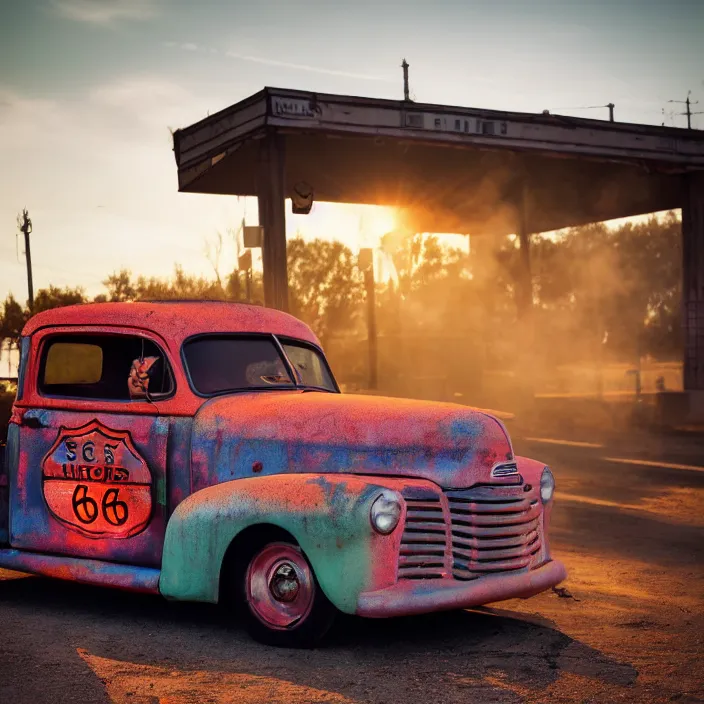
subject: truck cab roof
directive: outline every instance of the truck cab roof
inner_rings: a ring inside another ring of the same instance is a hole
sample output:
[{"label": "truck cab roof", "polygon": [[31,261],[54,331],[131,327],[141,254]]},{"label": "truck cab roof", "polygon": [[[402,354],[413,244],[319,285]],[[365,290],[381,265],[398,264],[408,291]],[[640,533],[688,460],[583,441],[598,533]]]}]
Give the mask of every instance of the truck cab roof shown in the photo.
[{"label": "truck cab roof", "polygon": [[94,303],[62,307],[42,312],[32,317],[25,325],[22,335],[29,336],[43,328],[59,326],[120,326],[146,329],[154,332],[167,341],[176,345],[194,335],[209,333],[266,333],[299,339],[320,346],[319,341],[309,327],[289,314],[260,306],[241,303],[218,301],[151,301],[143,302]]}]

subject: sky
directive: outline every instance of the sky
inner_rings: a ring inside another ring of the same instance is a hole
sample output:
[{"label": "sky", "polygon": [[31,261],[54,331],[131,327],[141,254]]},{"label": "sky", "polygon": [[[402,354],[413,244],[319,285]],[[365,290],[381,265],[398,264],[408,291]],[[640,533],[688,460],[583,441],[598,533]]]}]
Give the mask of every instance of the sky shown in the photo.
[{"label": "sky", "polygon": [[[398,99],[403,95],[401,60],[409,60],[412,97],[421,102],[533,112],[553,112],[606,119],[609,111],[575,109],[615,102],[617,121],[685,125],[680,106],[668,100],[684,100],[689,90],[704,110],[704,0],[381,0],[199,0],[0,0],[0,301],[9,291],[22,301],[27,295],[23,245],[17,242],[17,215],[27,206],[33,223],[32,250],[35,290],[50,285],[82,285],[90,296],[103,291],[102,280],[122,267],[147,276],[168,276],[177,262],[189,273],[208,275],[212,272],[204,244],[241,223],[257,224],[256,200],[179,193],[170,130],[185,126],[269,86]],[[304,237],[337,237],[354,247],[374,245],[391,224],[389,212],[317,203],[310,216],[286,216],[289,233],[301,232]],[[221,267],[224,274],[234,266],[234,245],[226,235]],[[693,126],[704,129],[704,115],[696,115]]]}]

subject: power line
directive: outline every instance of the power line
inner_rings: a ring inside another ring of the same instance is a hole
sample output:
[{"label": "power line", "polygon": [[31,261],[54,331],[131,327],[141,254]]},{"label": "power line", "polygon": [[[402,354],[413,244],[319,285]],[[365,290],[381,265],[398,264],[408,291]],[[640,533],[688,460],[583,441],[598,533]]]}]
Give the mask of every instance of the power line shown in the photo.
[{"label": "power line", "polygon": [[585,106],[581,106],[561,107],[553,108],[553,110],[587,110],[609,108],[609,119],[612,123],[614,120],[614,112],[615,104],[611,102],[605,105]]},{"label": "power line", "polygon": [[607,107],[607,105],[597,105],[595,106],[573,106],[565,107],[565,106],[554,108],[552,109],[559,110],[576,110],[597,109]]}]

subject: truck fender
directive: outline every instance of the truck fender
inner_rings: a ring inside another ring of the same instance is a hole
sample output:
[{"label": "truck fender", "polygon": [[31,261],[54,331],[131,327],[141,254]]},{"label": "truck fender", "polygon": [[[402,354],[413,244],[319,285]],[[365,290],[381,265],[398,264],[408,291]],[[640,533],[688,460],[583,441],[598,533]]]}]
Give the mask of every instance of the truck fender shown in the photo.
[{"label": "truck fender", "polygon": [[393,584],[396,577],[396,564],[402,524],[390,535],[384,536],[373,531],[370,520],[371,504],[391,482],[382,480],[377,484],[361,477],[345,475],[292,474],[255,477],[230,481],[197,491],[178,505],[167,524],[159,587],[162,594],[169,599],[217,603],[221,569],[228,547],[241,531],[255,525],[272,525],[287,531],[294,537],[309,560],[322,590],[331,602],[343,612],[354,613],[359,593]]}]

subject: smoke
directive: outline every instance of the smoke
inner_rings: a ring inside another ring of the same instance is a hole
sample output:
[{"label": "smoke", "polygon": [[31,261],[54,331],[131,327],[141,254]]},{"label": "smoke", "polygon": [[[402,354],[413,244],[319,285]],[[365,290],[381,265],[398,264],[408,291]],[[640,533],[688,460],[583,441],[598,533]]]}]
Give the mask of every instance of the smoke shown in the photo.
[{"label": "smoke", "polygon": [[[532,307],[521,316],[515,302],[524,265],[517,236],[471,235],[470,246],[458,238],[458,246],[444,245],[434,236],[399,231],[383,237],[378,257],[397,272],[394,278],[377,274],[377,325],[379,332],[379,393],[452,401],[524,413],[538,402],[553,405],[565,414],[563,403],[583,398],[633,402],[636,386],[636,370],[640,370],[642,392],[654,392],[663,382],[668,389],[680,388],[679,292],[681,275],[680,224],[674,213],[616,227],[601,223],[531,237],[531,279]],[[352,390],[366,385],[366,339],[348,340],[343,344],[328,342],[339,376]]]}]

